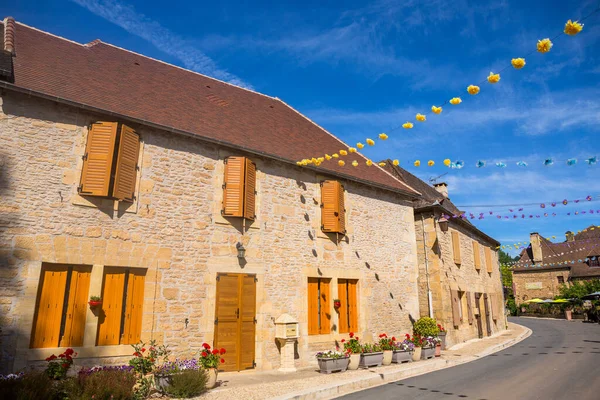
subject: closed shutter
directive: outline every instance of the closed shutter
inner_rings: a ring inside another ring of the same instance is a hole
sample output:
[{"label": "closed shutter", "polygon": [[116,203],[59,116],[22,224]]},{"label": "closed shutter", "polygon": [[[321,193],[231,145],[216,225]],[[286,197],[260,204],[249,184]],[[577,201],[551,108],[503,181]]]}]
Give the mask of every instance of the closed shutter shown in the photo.
[{"label": "closed shutter", "polygon": [[358,304],[357,300],[358,294],[357,290],[358,290],[357,280],[348,280],[348,294],[349,312],[349,316],[350,332],[358,332]]},{"label": "closed shutter", "polygon": [[492,272],[493,274],[493,267],[492,262],[491,249],[488,247],[486,247],[485,250],[485,257],[487,272],[491,274]]},{"label": "closed shutter", "polygon": [[473,241],[473,248],[474,260],[474,264],[476,269],[479,270],[481,269],[481,265],[480,254],[479,245],[477,242]]},{"label": "closed shutter", "polygon": [[319,334],[326,334],[330,333],[331,308],[330,293],[330,281],[325,279],[320,279],[320,321]]},{"label": "closed shutter", "polygon": [[344,197],[344,191],[342,185],[337,181],[332,181],[328,180],[321,183],[321,223],[323,232],[340,233],[345,234],[345,220]]},{"label": "closed shutter", "polygon": [[255,220],[255,209],[256,187],[256,166],[251,160],[247,159],[245,161],[245,171],[244,194],[244,218],[251,220]]},{"label": "closed shutter", "polygon": [[459,301],[458,291],[454,290],[451,290],[452,313],[453,319],[453,325],[458,328],[460,324],[460,320]]},{"label": "closed shutter", "polygon": [[455,264],[460,265],[461,263],[460,241],[459,233],[453,230],[452,235],[452,240],[453,256]]},{"label": "closed shutter", "polygon": [[222,212],[224,216],[233,217],[244,217],[244,212],[243,204],[244,198],[244,181],[245,175],[244,173],[246,161],[245,157],[238,157],[232,156],[225,159],[225,168],[223,202],[223,208]]},{"label": "closed shutter", "polygon": [[123,334],[121,340],[120,344],[135,344],[139,342],[140,343],[143,311],[144,294],[145,276],[141,270],[130,270],[127,282],[127,288]]},{"label": "closed shutter", "polygon": [[113,197],[120,201],[133,202],[134,198],[138,165],[138,161],[140,142],[139,136],[135,130],[125,125],[122,125],[119,143],[113,192]]},{"label": "closed shutter", "polygon": [[102,295],[103,300],[101,314],[99,318],[99,323],[97,339],[97,345],[118,345],[120,340],[123,301],[125,278],[125,271],[121,272],[113,270],[108,270],[105,274]]},{"label": "closed shutter", "polygon": [[238,370],[238,361],[240,354],[240,347],[238,333],[239,297],[239,277],[235,274],[219,274],[216,288],[215,333],[214,344],[215,348],[225,348],[227,352],[225,358],[225,363],[219,365],[219,370],[230,371],[234,371]]},{"label": "closed shutter", "polygon": [[37,348],[58,347],[60,332],[62,315],[68,270],[65,266],[44,266],[41,274],[39,294],[31,343],[31,348]]},{"label": "closed shutter", "polygon": [[491,310],[491,315],[493,320],[496,320],[497,318],[497,312],[496,295],[494,294],[490,294]]},{"label": "closed shutter", "polygon": [[255,322],[256,308],[256,284],[255,277],[250,275],[243,275],[241,284],[242,290],[241,294],[240,321],[241,326],[240,343],[240,361],[239,370],[254,368],[255,352],[255,330],[256,326]]},{"label": "closed shutter", "polygon": [[338,311],[339,317],[339,333],[347,333],[350,331],[349,322],[349,315],[348,292],[348,281],[345,279],[338,279],[338,298],[340,301],[341,305]]},{"label": "closed shutter", "polygon": [[105,197],[109,196],[109,190],[115,143],[117,132],[117,122],[99,122],[93,124],[89,130],[79,190],[82,195],[93,196],[101,196]]},{"label": "closed shutter", "polygon": [[90,281],[90,269],[82,267],[73,267],[70,280],[68,300],[65,321],[65,326],[63,335],[60,344],[61,347],[78,347],[83,345],[84,332],[86,319],[89,287]]},{"label": "closed shutter", "polygon": [[309,335],[319,334],[319,299],[318,286],[319,278],[308,278],[308,329]]},{"label": "closed shutter", "polygon": [[465,294],[467,298],[467,302],[468,320],[469,324],[472,325],[474,317],[473,318],[472,297],[471,299],[472,294],[470,292],[466,292]]}]

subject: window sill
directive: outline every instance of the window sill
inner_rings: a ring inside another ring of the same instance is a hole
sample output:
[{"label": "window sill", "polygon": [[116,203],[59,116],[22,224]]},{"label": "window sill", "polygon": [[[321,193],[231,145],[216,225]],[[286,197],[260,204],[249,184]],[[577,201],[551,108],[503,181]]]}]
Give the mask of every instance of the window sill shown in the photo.
[{"label": "window sill", "polygon": [[[78,354],[76,359],[85,358],[108,357],[131,357],[134,351],[131,345],[111,345],[107,346],[96,346],[70,347]],[[42,361],[53,354],[57,356],[65,351],[69,346],[64,347],[50,348],[39,348],[27,349],[27,357],[28,361]]]}]

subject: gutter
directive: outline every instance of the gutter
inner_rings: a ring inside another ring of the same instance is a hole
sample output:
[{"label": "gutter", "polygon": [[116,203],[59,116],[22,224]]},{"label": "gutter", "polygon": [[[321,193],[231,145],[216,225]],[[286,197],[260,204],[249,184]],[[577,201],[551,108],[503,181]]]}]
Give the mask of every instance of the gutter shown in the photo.
[{"label": "gutter", "polygon": [[[267,158],[276,160],[280,162],[298,167],[296,162],[266,153],[212,138],[208,138],[192,132],[182,130],[167,126],[154,123],[147,120],[136,118],[119,113],[70,100],[17,86],[0,80],[0,87],[5,89],[48,100],[87,110],[95,113],[106,114],[124,120],[147,126],[161,130],[178,134],[211,143],[231,148]],[[304,169],[309,169],[320,174],[324,174],[339,177],[369,186],[403,195],[412,200],[416,200],[420,195],[384,185],[328,170],[318,169],[311,166],[305,166]]]}]

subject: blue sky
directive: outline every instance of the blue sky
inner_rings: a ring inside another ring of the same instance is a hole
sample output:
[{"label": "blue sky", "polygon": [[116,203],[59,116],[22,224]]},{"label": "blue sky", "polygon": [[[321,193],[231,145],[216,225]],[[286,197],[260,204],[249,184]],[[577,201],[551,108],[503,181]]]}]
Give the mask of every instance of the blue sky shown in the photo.
[{"label": "blue sky", "polygon": [[[589,209],[600,210],[600,164],[590,167],[582,161],[600,152],[600,11],[585,21],[584,31],[576,37],[559,36],[549,54],[529,54],[526,67],[518,71],[508,67],[497,85],[482,84],[479,96],[468,96],[466,87],[509,65],[511,58],[523,56],[535,49],[536,40],[560,34],[567,19],[578,19],[600,7],[599,1],[503,1],[423,0],[363,2],[218,2],[172,1],[92,0],[27,1],[17,0],[0,4],[0,14],[81,43],[97,39],[280,98],[350,144],[387,131],[390,139],[364,151],[371,159],[398,158],[406,169],[425,179],[446,173],[451,198],[458,206],[539,203],[593,196],[597,200],[542,210],[539,205],[525,206],[522,213],[535,215],[556,212],[556,217],[501,220],[488,217],[474,222],[486,232],[504,243],[526,242],[530,231],[563,237],[565,230],[580,230],[592,224],[600,225],[600,215],[590,215]],[[417,112],[427,113],[428,121],[410,130],[390,130],[413,118]],[[459,106],[445,106],[442,115],[434,117],[429,108],[458,95],[465,101]],[[499,207],[460,207],[477,214],[491,210],[508,216],[520,206]],[[444,158],[465,161],[465,168],[453,171],[441,165]],[[435,167],[412,167],[414,159],[437,161]],[[553,167],[542,167],[542,161],[552,156],[556,161]],[[579,161],[576,166],[567,167],[564,160],[575,156]],[[489,166],[479,169],[473,166],[478,159],[486,160]],[[565,213],[586,210],[586,214],[566,217]],[[500,160],[508,165],[504,170],[492,165]],[[514,165],[522,160],[530,164],[525,168]]]}]

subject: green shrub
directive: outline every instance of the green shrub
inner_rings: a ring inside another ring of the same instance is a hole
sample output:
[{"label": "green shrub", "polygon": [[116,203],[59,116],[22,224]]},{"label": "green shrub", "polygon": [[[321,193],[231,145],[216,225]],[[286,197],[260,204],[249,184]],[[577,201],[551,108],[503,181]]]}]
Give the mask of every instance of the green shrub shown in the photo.
[{"label": "green shrub", "polygon": [[434,337],[438,336],[439,332],[439,328],[438,328],[436,320],[432,318],[426,317],[422,317],[414,323],[413,328],[413,334],[418,336],[425,337],[429,336]]},{"label": "green shrub", "polygon": [[514,297],[512,297],[507,300],[507,308],[509,309],[510,313],[510,315],[515,316],[519,315],[518,314],[518,310]]},{"label": "green shrub", "polygon": [[[80,399],[107,400],[126,400],[134,398],[133,388],[136,382],[135,374],[129,371],[113,370],[103,370],[86,374],[80,374],[78,380],[80,391]],[[78,398],[72,395],[68,398],[73,399]]]},{"label": "green shrub", "polygon": [[61,397],[57,395],[56,389],[54,383],[45,372],[35,371],[26,372],[22,377],[15,379],[4,379],[0,380],[0,399],[23,400],[29,400],[33,399],[40,400],[49,400],[60,399]]},{"label": "green shrub", "polygon": [[208,377],[206,371],[202,370],[183,370],[182,372],[174,374],[171,379],[170,385],[166,389],[167,394],[175,398],[189,398],[198,396],[207,390],[206,385]]}]

